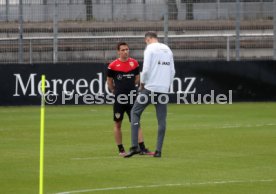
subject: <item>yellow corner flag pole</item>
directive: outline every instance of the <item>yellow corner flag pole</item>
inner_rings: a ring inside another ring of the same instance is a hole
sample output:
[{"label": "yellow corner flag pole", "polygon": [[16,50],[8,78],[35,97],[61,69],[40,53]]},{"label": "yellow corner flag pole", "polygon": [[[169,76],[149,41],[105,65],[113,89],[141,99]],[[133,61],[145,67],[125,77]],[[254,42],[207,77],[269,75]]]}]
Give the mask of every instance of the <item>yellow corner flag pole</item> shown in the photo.
[{"label": "yellow corner flag pole", "polygon": [[44,137],[45,113],[45,100],[44,95],[45,97],[45,75],[42,75],[41,80],[41,93],[42,91],[41,100],[41,106],[40,113],[41,111],[40,124],[40,166],[39,183],[39,194],[43,194],[43,186],[44,168]]}]

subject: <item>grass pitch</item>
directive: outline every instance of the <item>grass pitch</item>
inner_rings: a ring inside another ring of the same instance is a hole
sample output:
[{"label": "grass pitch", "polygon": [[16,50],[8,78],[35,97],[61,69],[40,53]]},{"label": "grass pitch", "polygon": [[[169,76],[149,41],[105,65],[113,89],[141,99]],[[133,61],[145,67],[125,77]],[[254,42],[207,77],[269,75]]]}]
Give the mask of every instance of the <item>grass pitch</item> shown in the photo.
[{"label": "grass pitch", "polygon": [[[162,194],[189,193],[220,194],[224,193],[247,194],[261,193],[270,194],[276,193],[276,103],[235,103],[231,105],[179,105],[169,104],[168,111],[167,130],[161,159],[147,156],[134,156],[133,158],[125,159],[118,156],[113,136],[112,106],[108,105],[74,106],[46,106],[44,189],[45,194],[97,193],[120,194],[118,193],[147,194],[157,193]],[[39,172],[39,131],[40,107],[36,106],[24,107],[0,107],[0,194],[38,194]],[[157,127],[154,107],[150,105],[142,115],[142,124],[146,146],[155,151]],[[123,140],[126,148],[130,147],[130,126],[126,118],[123,124]]]}]

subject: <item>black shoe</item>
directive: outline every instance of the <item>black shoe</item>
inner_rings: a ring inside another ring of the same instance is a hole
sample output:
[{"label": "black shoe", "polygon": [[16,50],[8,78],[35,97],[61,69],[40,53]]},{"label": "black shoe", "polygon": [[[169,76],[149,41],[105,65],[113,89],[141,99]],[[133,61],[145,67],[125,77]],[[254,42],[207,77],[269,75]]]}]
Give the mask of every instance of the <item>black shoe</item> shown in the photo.
[{"label": "black shoe", "polygon": [[138,147],[131,147],[129,152],[124,156],[124,158],[128,158],[134,156],[132,155],[139,154],[140,153],[140,149],[139,151]]},{"label": "black shoe", "polygon": [[154,155],[152,156],[155,157],[159,157],[160,159],[161,155],[161,152],[159,151],[155,151]]},{"label": "black shoe", "polygon": [[149,149],[145,148],[139,151],[141,152],[138,154],[143,155],[149,155],[153,156],[155,153],[156,152],[151,152]]}]

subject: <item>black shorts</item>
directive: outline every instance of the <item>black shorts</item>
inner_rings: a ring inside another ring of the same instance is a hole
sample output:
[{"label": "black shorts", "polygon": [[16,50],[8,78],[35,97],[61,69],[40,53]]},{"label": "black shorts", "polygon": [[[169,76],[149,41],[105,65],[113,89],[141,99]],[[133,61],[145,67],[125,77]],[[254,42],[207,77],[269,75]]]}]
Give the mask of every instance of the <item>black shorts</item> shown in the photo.
[{"label": "black shorts", "polygon": [[113,106],[113,113],[114,121],[122,121],[124,117],[124,113],[126,112],[128,116],[130,122],[131,120],[131,110],[133,106],[133,104],[121,104],[117,102],[115,102]]},{"label": "black shorts", "polygon": [[[124,113],[128,113],[127,114],[130,122],[131,120],[131,110],[133,106],[136,99],[137,92],[136,90],[134,94],[133,92],[133,96],[130,96],[130,93],[132,92],[127,91],[127,93],[122,92],[118,94],[115,94],[115,101],[113,105],[113,120],[116,121],[122,121],[124,117]],[[122,95],[126,95],[128,99],[126,101],[123,97],[124,100],[123,101],[122,98],[120,102],[119,98],[120,100],[119,96]]]}]

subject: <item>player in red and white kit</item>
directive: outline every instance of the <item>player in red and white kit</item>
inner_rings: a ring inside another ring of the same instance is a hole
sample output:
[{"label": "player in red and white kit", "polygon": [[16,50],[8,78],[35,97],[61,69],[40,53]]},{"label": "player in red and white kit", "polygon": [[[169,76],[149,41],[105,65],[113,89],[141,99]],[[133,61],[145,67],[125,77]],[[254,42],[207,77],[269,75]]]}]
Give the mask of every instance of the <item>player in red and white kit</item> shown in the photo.
[{"label": "player in red and white kit", "polygon": [[[117,43],[117,51],[119,58],[110,63],[108,67],[107,74],[107,82],[109,90],[115,95],[115,102],[113,106],[114,128],[114,133],[115,141],[118,147],[119,151],[119,155],[124,156],[126,153],[122,141],[122,131],[121,129],[122,121],[124,117],[124,113],[126,112],[129,118],[129,121],[131,121],[131,117],[130,113],[135,100],[135,96],[133,100],[127,100],[127,102],[122,103],[122,101],[118,100],[118,96],[124,95],[130,97],[129,94],[135,94],[136,95],[137,87],[140,81],[139,70],[139,66],[138,62],[134,59],[129,57],[129,49],[128,44],[124,42]],[[153,155],[155,152],[151,152],[145,147],[141,128],[139,128],[138,139],[140,154],[145,155]]]}]

